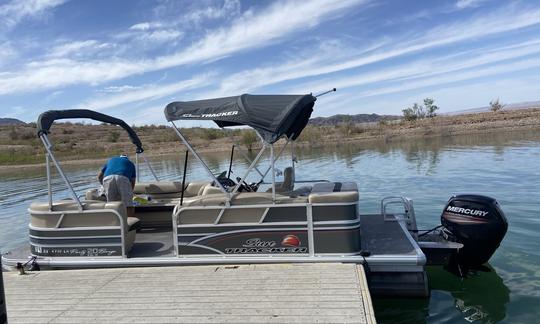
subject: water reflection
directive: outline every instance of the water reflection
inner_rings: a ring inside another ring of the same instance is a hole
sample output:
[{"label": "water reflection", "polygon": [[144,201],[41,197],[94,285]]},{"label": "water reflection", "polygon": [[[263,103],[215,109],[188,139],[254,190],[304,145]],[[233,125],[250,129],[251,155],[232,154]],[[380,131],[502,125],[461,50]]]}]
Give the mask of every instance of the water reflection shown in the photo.
[{"label": "water reflection", "polygon": [[491,266],[487,267],[488,271],[475,273],[466,278],[461,278],[446,271],[441,267],[429,267],[427,271],[431,294],[431,298],[418,300],[402,299],[374,299],[376,317],[379,323],[426,323],[449,322],[498,323],[506,317],[506,307],[510,300],[510,291],[501,278]]},{"label": "water reflection", "polygon": [[508,147],[514,147],[540,141],[540,133],[536,130],[529,131],[507,132],[488,134],[473,134],[454,136],[441,136],[437,137],[397,140],[379,140],[360,143],[353,143],[327,144],[302,148],[297,154],[300,159],[323,158],[331,158],[335,161],[342,161],[346,167],[354,167],[358,160],[358,156],[376,153],[383,157],[393,154],[399,154],[404,156],[406,161],[413,165],[417,173],[429,175],[434,174],[441,159],[440,155],[442,151],[457,150],[476,148],[489,148],[499,159]]},{"label": "water reflection", "polygon": [[473,274],[466,278],[460,278],[447,272],[440,267],[435,267],[427,272],[431,291],[440,290],[450,293],[454,299],[454,305],[466,321],[470,322],[495,323],[504,319],[506,315],[506,306],[510,300],[510,291],[501,278],[490,265],[487,271],[478,272]]}]

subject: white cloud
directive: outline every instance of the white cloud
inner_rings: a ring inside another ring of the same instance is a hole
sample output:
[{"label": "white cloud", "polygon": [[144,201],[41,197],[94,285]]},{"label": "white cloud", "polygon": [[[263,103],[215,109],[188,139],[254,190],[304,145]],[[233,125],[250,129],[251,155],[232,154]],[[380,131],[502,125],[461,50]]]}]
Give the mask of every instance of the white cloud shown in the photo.
[{"label": "white cloud", "polygon": [[101,43],[96,40],[85,40],[83,41],[79,41],[67,42],[59,45],[53,48],[48,54],[49,57],[55,58],[78,57],[87,57],[95,54],[99,52],[106,51],[116,46],[110,43]]},{"label": "white cloud", "polygon": [[178,66],[211,60],[215,60],[233,53],[261,47],[278,41],[294,33],[314,26],[326,19],[335,19],[348,8],[366,2],[362,0],[345,0],[337,2],[325,0],[315,1],[284,1],[275,3],[258,14],[248,11],[236,19],[233,24],[226,28],[220,28],[209,33],[200,41],[176,54],[158,57],[154,59],[138,60],[113,59],[98,61],[77,61],[72,59],[39,61],[28,64],[26,68],[21,71],[5,73],[0,81],[0,94],[47,89],[74,84],[87,83],[96,84],[129,76]]},{"label": "white cloud", "polygon": [[503,64],[494,66],[479,68],[473,71],[446,74],[425,78],[388,85],[384,85],[376,89],[359,92],[357,92],[353,98],[358,99],[375,96],[385,95],[402,92],[406,92],[417,89],[446,85],[453,83],[471,80],[488,77],[492,77],[496,80],[498,80],[497,75],[536,68],[540,68],[540,59],[529,59],[516,62]]},{"label": "white cloud", "polygon": [[[283,62],[278,62],[266,67],[239,72],[222,81],[221,89],[212,94],[221,95],[243,91],[248,91],[262,86],[285,81],[339,72],[357,68],[415,52],[453,43],[475,39],[498,32],[502,33],[540,23],[540,10],[533,10],[511,15],[506,11],[436,28],[424,35],[403,43],[397,43],[391,48],[383,48],[380,52],[370,53],[370,48],[353,50],[347,50],[337,47],[333,49],[329,46],[319,48],[311,52],[310,56]],[[415,64],[408,63],[407,66],[384,70],[379,70],[369,75],[361,74],[351,77],[338,76],[332,79],[295,85],[293,92],[321,91],[329,87],[348,87],[355,86],[399,78],[410,77],[420,73],[427,74],[442,73],[519,57],[540,52],[539,41],[535,40],[505,47],[488,50],[482,49],[476,52],[453,55],[455,61],[451,62],[452,56],[440,58],[432,63],[427,58]],[[513,22],[514,18],[520,22]]]},{"label": "white cloud", "polygon": [[129,30],[138,30],[142,31],[149,30],[151,25],[150,24],[149,22],[142,22],[144,23],[139,23],[131,26],[130,28],[129,26]]},{"label": "white cloud", "polygon": [[164,42],[172,41],[183,37],[184,33],[180,31],[172,29],[166,29],[164,30],[158,30],[142,34],[137,37],[140,41],[153,42],[161,43]]},{"label": "white cloud", "polygon": [[188,12],[181,18],[184,22],[189,23],[199,24],[205,20],[213,19],[217,19],[227,17],[232,17],[236,16],[240,14],[240,2],[237,0],[225,0],[221,7],[211,6],[205,6],[201,8]]},{"label": "white cloud", "polygon": [[128,28],[128,32],[122,33],[116,36],[116,38],[127,40],[135,41],[141,43],[145,43],[144,45],[148,45],[147,43],[161,43],[175,40],[179,39],[183,37],[184,33],[176,28],[171,28],[167,27],[167,25],[160,22],[143,22],[131,26]]},{"label": "white cloud", "polygon": [[275,3],[269,8],[264,9],[261,14],[257,15],[250,11],[246,12],[241,16],[229,27],[216,30],[210,33],[201,40],[180,53],[156,59],[156,63],[160,68],[164,68],[191,63],[217,59],[244,50],[262,47],[278,41],[289,35],[315,26],[325,19],[335,19],[346,9],[359,4],[368,2],[360,0],[344,0],[339,2],[323,0],[315,1],[288,1]]},{"label": "white cloud", "polygon": [[5,41],[7,42],[0,42],[0,67],[7,64],[9,60],[13,58],[17,55],[17,51],[15,49],[11,44],[12,43]]},{"label": "white cloud", "polygon": [[0,26],[11,28],[13,27],[26,18],[39,18],[49,10],[65,3],[68,0],[13,0],[0,6]]},{"label": "white cloud", "polygon": [[314,82],[299,84],[295,87],[297,92],[303,90],[308,89],[315,92],[322,91],[330,86],[341,89],[369,85],[388,81],[418,79],[460,71],[467,71],[468,75],[474,75],[475,71],[481,71],[486,65],[501,64],[508,60],[514,60],[529,56],[540,54],[540,41],[531,41],[512,45],[499,48],[483,49],[460,55],[451,55],[434,58],[426,58],[398,66],[384,69],[369,73],[358,73],[349,77],[336,76]]},{"label": "white cloud", "polygon": [[455,5],[458,9],[474,8],[480,6],[481,4],[482,3],[486,1],[487,0],[458,0]]},{"label": "white cloud", "polygon": [[98,90],[98,92],[109,93],[118,93],[127,91],[132,90],[140,89],[142,87],[138,86],[127,85],[124,85],[120,86],[109,86],[104,88],[100,90]]},{"label": "white cloud", "polygon": [[137,87],[126,88],[126,86],[115,88],[123,90],[111,95],[106,95],[84,102],[79,105],[74,107],[74,109],[84,109],[101,110],[136,102],[138,103],[149,100],[152,100],[172,95],[176,93],[200,87],[206,85],[210,79],[210,74],[203,75],[199,75],[189,79],[165,85],[149,85]]}]

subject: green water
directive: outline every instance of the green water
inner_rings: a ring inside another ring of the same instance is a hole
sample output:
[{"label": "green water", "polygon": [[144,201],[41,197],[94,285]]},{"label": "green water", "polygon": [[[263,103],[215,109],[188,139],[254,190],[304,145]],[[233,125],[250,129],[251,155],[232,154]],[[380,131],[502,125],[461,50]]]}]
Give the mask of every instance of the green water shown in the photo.
[{"label": "green water", "polygon": [[[438,267],[428,268],[431,295],[429,299],[375,299],[374,304],[377,320],[381,323],[469,323],[540,323],[540,131],[477,135],[356,145],[330,145],[323,148],[306,148],[298,152],[297,179],[330,179],[336,181],[356,181],[360,187],[360,212],[370,213],[378,211],[380,198],[391,195],[403,195],[413,199],[420,228],[429,228],[439,224],[440,213],[447,199],[454,193],[477,193],[492,196],[498,199],[509,221],[509,230],[501,246],[490,261],[491,271],[476,273],[465,279],[458,278]],[[46,201],[47,193],[43,168],[1,175],[0,183],[0,245],[3,252],[26,242],[28,217],[25,211],[32,200]],[[80,195],[87,189],[96,186],[95,176],[98,165],[67,167],[67,174]],[[180,180],[182,166],[181,155],[178,151],[178,155],[153,161],[153,165],[162,179]],[[215,174],[228,168],[228,153],[203,154],[203,156]],[[191,160],[188,180],[204,179],[203,169]],[[54,183],[55,200],[69,195],[57,174]],[[247,164],[239,158],[235,162],[235,172],[241,174]],[[281,170],[291,163],[283,157],[277,165]],[[147,171],[142,178],[150,178]]]}]

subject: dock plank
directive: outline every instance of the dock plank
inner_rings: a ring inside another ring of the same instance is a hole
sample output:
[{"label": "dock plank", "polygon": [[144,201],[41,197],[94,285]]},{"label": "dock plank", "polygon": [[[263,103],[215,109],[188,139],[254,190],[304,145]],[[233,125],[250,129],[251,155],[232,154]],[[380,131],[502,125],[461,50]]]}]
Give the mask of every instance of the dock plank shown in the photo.
[{"label": "dock plank", "polygon": [[187,323],[376,323],[365,276],[362,266],[353,264],[276,264],[268,265],[213,266],[68,270],[34,272],[23,276],[13,273],[5,273],[4,277],[9,323]]}]

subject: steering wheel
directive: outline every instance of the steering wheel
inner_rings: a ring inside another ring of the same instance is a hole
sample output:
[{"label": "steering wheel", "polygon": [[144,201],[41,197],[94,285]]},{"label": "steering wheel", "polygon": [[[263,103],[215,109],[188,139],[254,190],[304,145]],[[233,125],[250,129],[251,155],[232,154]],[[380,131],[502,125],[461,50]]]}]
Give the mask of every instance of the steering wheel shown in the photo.
[{"label": "steering wheel", "polygon": [[216,177],[219,183],[226,189],[237,186],[236,185],[236,183],[231,179],[225,176],[226,175],[226,171],[225,171]]},{"label": "steering wheel", "polygon": [[257,192],[259,186],[262,181],[258,183],[253,183],[249,184],[242,180],[241,178],[237,177],[236,179],[239,183],[240,181],[242,182],[240,187],[239,190],[240,191],[253,192]]}]

